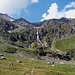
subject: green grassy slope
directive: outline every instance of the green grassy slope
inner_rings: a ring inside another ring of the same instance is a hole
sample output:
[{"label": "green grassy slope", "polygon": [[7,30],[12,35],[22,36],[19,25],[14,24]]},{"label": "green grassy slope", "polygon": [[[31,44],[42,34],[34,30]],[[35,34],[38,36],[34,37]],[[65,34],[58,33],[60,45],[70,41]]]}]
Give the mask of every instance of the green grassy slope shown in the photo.
[{"label": "green grassy slope", "polygon": [[65,51],[69,49],[70,50],[75,48],[75,36],[70,37],[72,38],[62,39],[55,42],[55,46],[57,49]]},{"label": "green grassy slope", "polygon": [[[6,57],[6,60],[1,60],[0,58],[0,75],[75,75],[75,67],[71,67],[71,65],[65,65],[61,64],[63,65],[57,64],[54,65],[56,66],[48,65],[47,62],[43,61],[38,61],[34,60],[34,62],[30,62],[30,60],[28,59],[18,58],[10,57]],[[23,63],[18,63],[17,60],[19,60]]]}]

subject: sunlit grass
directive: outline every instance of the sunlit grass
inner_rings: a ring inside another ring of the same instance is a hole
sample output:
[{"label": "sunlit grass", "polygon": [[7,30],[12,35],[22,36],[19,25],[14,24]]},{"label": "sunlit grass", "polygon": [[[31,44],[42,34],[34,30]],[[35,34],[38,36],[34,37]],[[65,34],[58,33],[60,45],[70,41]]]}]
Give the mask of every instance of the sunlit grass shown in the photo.
[{"label": "sunlit grass", "polygon": [[[54,66],[50,65],[48,65],[46,61],[42,61],[36,60],[31,61],[31,59],[18,58],[10,57],[6,57],[6,59],[4,60],[0,60],[0,75],[31,75],[31,70],[33,69],[34,74],[37,75],[75,75],[75,67],[73,66],[72,68],[71,65],[66,65],[62,64],[64,65],[58,64],[54,64]],[[21,63],[17,62],[17,60],[19,60],[23,62]]]},{"label": "sunlit grass", "polygon": [[69,49],[69,50],[75,48],[75,36],[73,36],[70,38],[62,39],[55,42],[55,46],[57,49],[65,51]]}]

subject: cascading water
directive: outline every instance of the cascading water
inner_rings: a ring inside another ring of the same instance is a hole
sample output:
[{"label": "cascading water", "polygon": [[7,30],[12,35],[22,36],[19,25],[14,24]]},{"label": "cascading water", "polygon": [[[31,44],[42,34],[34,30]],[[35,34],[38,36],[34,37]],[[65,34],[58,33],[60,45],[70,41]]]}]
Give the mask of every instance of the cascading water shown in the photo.
[{"label": "cascading water", "polygon": [[39,37],[38,27],[37,29],[36,27],[37,31],[37,40],[42,46],[43,48],[44,46],[44,45],[41,41]]}]

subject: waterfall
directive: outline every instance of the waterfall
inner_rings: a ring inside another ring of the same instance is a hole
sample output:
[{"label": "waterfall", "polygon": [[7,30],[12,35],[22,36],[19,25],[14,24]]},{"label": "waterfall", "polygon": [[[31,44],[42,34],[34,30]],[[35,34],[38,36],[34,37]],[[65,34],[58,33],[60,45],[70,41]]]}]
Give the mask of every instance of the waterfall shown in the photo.
[{"label": "waterfall", "polygon": [[43,48],[44,46],[44,45],[41,41],[39,37],[38,27],[37,29],[36,27],[37,31],[37,40],[42,46]]}]

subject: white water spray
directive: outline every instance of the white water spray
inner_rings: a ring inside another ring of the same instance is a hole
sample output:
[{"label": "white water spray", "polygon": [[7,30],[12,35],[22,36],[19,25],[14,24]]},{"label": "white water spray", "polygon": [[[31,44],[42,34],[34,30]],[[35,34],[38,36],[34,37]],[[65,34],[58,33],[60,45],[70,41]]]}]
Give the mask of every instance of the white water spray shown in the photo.
[{"label": "white water spray", "polygon": [[36,27],[37,31],[37,40],[42,46],[43,48],[44,46],[44,45],[41,41],[39,37],[38,27],[37,29]]}]

